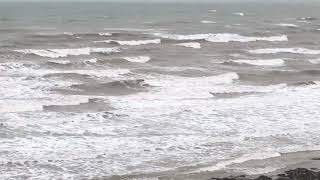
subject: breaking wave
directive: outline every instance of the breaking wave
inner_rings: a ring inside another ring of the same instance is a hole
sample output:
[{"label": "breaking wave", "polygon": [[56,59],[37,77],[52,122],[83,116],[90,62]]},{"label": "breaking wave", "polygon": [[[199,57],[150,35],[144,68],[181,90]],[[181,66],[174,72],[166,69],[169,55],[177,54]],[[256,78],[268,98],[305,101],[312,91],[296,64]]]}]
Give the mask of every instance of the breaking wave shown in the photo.
[{"label": "breaking wave", "polygon": [[13,51],[25,54],[32,54],[44,57],[55,58],[65,57],[70,56],[89,55],[92,53],[102,53],[109,54],[115,52],[120,52],[120,49],[118,48],[91,48],[87,47],[89,48],[70,49],[31,49],[15,50]]},{"label": "breaking wave", "polygon": [[183,43],[177,44],[175,45],[180,46],[191,48],[200,49],[201,48],[201,44],[197,42],[191,42],[187,43]]},{"label": "breaking wave", "polygon": [[139,63],[145,63],[149,61],[150,61],[151,58],[148,56],[139,56],[135,57],[123,57],[123,59],[130,62]]},{"label": "breaking wave", "polygon": [[254,54],[268,54],[285,53],[301,54],[305,54],[314,55],[320,54],[320,50],[313,50],[305,48],[265,48],[267,49],[262,49],[250,50],[247,52]]},{"label": "breaking wave", "polygon": [[240,64],[247,64],[257,66],[283,66],[285,63],[285,61],[281,59],[269,59],[265,60],[232,60],[232,62]]},{"label": "breaking wave", "polygon": [[159,44],[161,43],[161,39],[154,39],[152,40],[138,40],[126,41],[112,40],[96,41],[94,42],[99,43],[101,42],[106,43],[115,43],[121,45],[136,46],[140,45],[155,44]]},{"label": "breaking wave", "polygon": [[174,40],[205,40],[211,42],[244,42],[263,41],[288,41],[288,37],[285,35],[276,36],[264,37],[250,37],[244,36],[237,34],[221,33],[223,34],[200,34],[188,35],[166,34],[158,33],[154,33],[154,35],[162,38]]}]

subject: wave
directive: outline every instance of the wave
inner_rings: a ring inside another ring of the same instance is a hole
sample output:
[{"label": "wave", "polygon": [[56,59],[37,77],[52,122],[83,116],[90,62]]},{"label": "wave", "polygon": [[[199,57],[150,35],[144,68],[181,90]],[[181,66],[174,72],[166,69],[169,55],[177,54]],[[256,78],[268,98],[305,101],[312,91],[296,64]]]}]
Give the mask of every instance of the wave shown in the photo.
[{"label": "wave", "polygon": [[107,43],[115,43],[121,45],[137,46],[140,45],[155,44],[159,44],[161,43],[161,39],[154,39],[152,40],[140,40],[124,41],[112,40],[96,41],[94,42],[98,43],[102,42]]},{"label": "wave", "polygon": [[245,14],[243,13],[232,13],[235,15],[241,16],[245,16]]},{"label": "wave", "polygon": [[262,41],[288,41],[288,37],[285,35],[266,37],[250,37],[244,36],[237,34],[222,33],[220,34],[204,34],[184,35],[166,34],[160,33],[154,33],[154,35],[162,38],[174,40],[205,40],[211,42],[243,42]]},{"label": "wave", "polygon": [[92,99],[88,99],[88,101],[83,103],[81,103],[74,105],[44,105],[43,108],[44,111],[63,112],[74,112],[78,113],[89,112],[100,112],[112,110],[112,109],[103,99],[93,98]]},{"label": "wave", "polygon": [[36,69],[40,68],[40,66],[32,63],[30,62],[21,63],[13,62],[8,62],[6,63],[0,63],[0,70],[3,71],[19,71],[23,72],[27,71],[31,69]]},{"label": "wave", "polygon": [[217,22],[212,21],[204,20],[202,21],[201,22],[201,23],[206,24],[215,24]]},{"label": "wave", "polygon": [[[0,70],[9,74],[19,75],[26,76],[40,76],[49,77],[54,75],[73,74],[83,75],[95,77],[107,77],[112,78],[121,76],[130,73],[130,69],[83,69],[67,70],[47,69],[43,69],[38,65],[31,63],[19,63],[13,62],[11,63],[0,63]],[[64,61],[63,65],[69,61]]]},{"label": "wave", "polygon": [[210,93],[213,97],[218,98],[237,98],[242,96],[255,95],[259,94],[275,92],[276,91],[285,90],[288,88],[287,84],[283,83],[283,84],[272,85],[266,86],[257,86],[251,87],[253,86],[245,87],[239,87],[239,89],[235,90],[230,89],[229,91],[225,91],[221,92],[220,90],[217,92],[215,92],[211,91]]},{"label": "wave", "polygon": [[310,21],[314,21],[318,19],[314,17],[301,17],[303,18],[298,18],[298,20]]},{"label": "wave", "polygon": [[83,64],[96,63],[98,60],[95,58],[91,59],[89,59],[78,61],[62,60],[50,60],[46,61],[50,64],[57,65],[66,65],[79,64]]},{"label": "wave", "polygon": [[318,81],[307,81],[303,82],[300,82],[292,84],[294,86],[311,86],[320,85],[320,82]]},{"label": "wave", "polygon": [[280,157],[281,155],[282,154],[275,152],[271,153],[265,152],[267,153],[259,153],[244,155],[243,156],[236,159],[230,160],[225,161],[217,163],[216,165],[209,167],[201,168],[197,170],[197,172],[214,171],[221,170],[228,167],[229,166],[234,164],[238,164],[246,162],[252,160],[262,160],[276,157]]},{"label": "wave", "polygon": [[254,54],[268,54],[285,53],[301,54],[305,54],[314,55],[320,54],[320,50],[313,50],[305,48],[265,48],[267,49],[262,49],[250,50],[247,52]]},{"label": "wave", "polygon": [[116,81],[105,83],[99,83],[79,84],[70,86],[71,90],[62,90],[66,93],[78,94],[85,95],[112,95],[116,96],[120,95],[128,95],[130,94],[144,91],[151,86],[145,82],[146,81],[142,79],[139,79],[135,80],[124,80]]},{"label": "wave", "polygon": [[139,63],[145,63],[149,61],[150,61],[151,58],[148,56],[139,56],[135,57],[123,57],[123,59],[130,62]]},{"label": "wave", "polygon": [[197,42],[191,42],[187,43],[183,43],[177,44],[175,45],[180,46],[191,48],[200,49],[201,48],[201,44]]},{"label": "wave", "polygon": [[312,59],[307,61],[311,62],[309,63],[316,64],[320,64],[320,59]]},{"label": "wave", "polygon": [[270,59],[266,60],[232,60],[232,62],[240,64],[247,64],[257,66],[283,66],[285,63],[285,61],[281,59]]},{"label": "wave", "polygon": [[88,55],[89,55],[92,53],[102,53],[109,54],[115,52],[120,52],[120,49],[115,47],[116,48],[91,48],[87,47],[89,48],[68,49],[29,49],[17,50],[13,50],[13,51],[25,54],[31,54],[41,56],[43,57],[56,58],[71,56]]},{"label": "wave", "polygon": [[281,24],[276,24],[277,26],[288,27],[299,27],[299,26],[294,24],[280,23]]},{"label": "wave", "polygon": [[101,36],[112,36],[112,33],[97,33]]},{"label": "wave", "polygon": [[207,10],[210,12],[217,12],[217,10]]}]

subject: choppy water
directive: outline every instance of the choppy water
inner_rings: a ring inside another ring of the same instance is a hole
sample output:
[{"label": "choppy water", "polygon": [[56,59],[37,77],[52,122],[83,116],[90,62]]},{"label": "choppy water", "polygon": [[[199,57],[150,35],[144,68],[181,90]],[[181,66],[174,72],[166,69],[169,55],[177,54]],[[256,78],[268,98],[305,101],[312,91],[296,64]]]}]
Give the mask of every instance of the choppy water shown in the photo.
[{"label": "choppy water", "polygon": [[33,3],[27,4],[1,3],[0,11],[0,179],[84,179],[108,177],[115,175],[130,177],[155,177],[165,175],[223,169],[230,164],[251,159],[276,156],[280,153],[319,148],[320,109],[320,23],[319,4],[135,4],[87,3]]}]

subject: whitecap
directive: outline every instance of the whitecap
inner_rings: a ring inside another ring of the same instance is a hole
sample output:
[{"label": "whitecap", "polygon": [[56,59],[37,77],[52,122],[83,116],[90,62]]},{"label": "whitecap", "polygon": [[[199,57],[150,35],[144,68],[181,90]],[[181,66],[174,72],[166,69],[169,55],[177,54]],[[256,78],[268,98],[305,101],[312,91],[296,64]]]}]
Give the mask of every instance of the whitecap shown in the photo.
[{"label": "whitecap", "polygon": [[207,10],[210,12],[217,12],[217,10]]},{"label": "whitecap", "polygon": [[310,63],[315,64],[320,64],[320,59],[312,59],[308,60]]},{"label": "whitecap", "polygon": [[243,13],[232,13],[235,15],[242,16],[246,15]]},{"label": "whitecap", "polygon": [[66,57],[70,55],[71,56],[85,55],[89,55],[92,53],[104,53],[109,54],[115,52],[120,52],[119,48],[91,48],[87,47],[89,48],[68,49],[29,49],[17,50],[13,50],[13,51],[25,54],[32,54],[44,57],[55,58]]},{"label": "whitecap", "polygon": [[267,59],[265,60],[233,60],[231,61],[236,63],[243,64],[247,64],[257,66],[283,66],[285,63],[285,61],[281,59]]},{"label": "whitecap", "polygon": [[71,61],[67,60],[50,60],[47,62],[51,63],[60,64],[64,65],[71,64]]},{"label": "whitecap", "polygon": [[264,37],[250,37],[244,36],[237,34],[224,33],[214,34],[200,34],[188,35],[168,34],[158,33],[154,33],[154,35],[163,38],[175,40],[205,40],[211,42],[243,42],[262,41],[288,41],[288,37],[285,35],[276,36]]},{"label": "whitecap", "polygon": [[112,33],[99,33],[100,36],[112,36]]},{"label": "whitecap", "polygon": [[276,24],[277,26],[288,27],[300,27],[298,25],[285,23],[279,23],[281,24]]},{"label": "whitecap", "polygon": [[161,39],[154,39],[152,40],[136,40],[126,41],[112,40],[96,41],[94,42],[98,43],[102,42],[107,43],[109,43],[113,42],[118,44],[121,45],[137,46],[140,45],[155,44],[159,44],[161,43]]},{"label": "whitecap", "polygon": [[74,34],[70,32],[65,32],[62,34],[66,35],[73,36]]},{"label": "whitecap", "polygon": [[217,22],[212,21],[204,20],[202,21],[201,22],[201,23],[206,24],[215,24]]},{"label": "whitecap", "polygon": [[187,43],[183,43],[177,44],[175,45],[180,46],[191,48],[200,49],[201,48],[201,44],[197,42],[191,42]]},{"label": "whitecap", "polygon": [[314,55],[320,54],[320,50],[313,50],[305,48],[265,48],[267,49],[262,49],[250,50],[247,52],[254,54],[268,54],[285,53],[301,54],[305,54]]},{"label": "whitecap", "polygon": [[123,57],[123,59],[129,61],[129,62],[140,63],[145,63],[149,61],[150,61],[151,58],[148,56],[138,56],[136,57]]}]

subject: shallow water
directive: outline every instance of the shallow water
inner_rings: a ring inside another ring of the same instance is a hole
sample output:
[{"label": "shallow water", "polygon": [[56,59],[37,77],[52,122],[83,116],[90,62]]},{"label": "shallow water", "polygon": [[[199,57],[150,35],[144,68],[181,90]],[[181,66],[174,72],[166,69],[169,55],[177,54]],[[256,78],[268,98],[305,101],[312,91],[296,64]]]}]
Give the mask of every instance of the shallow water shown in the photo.
[{"label": "shallow water", "polygon": [[252,158],[271,157],[284,152],[300,151],[319,148],[320,68],[319,64],[320,52],[319,42],[320,26],[319,4],[164,4],[68,3],[32,3],[23,5],[18,3],[1,3],[0,10],[0,124],[0,179],[24,179],[31,177],[38,179],[85,179],[107,177],[115,175],[126,176],[151,177],[163,174],[197,172],[203,170],[223,169],[234,163]]}]

